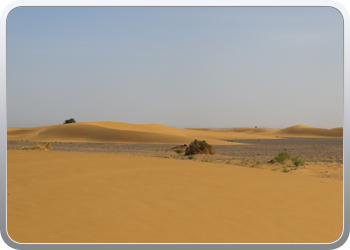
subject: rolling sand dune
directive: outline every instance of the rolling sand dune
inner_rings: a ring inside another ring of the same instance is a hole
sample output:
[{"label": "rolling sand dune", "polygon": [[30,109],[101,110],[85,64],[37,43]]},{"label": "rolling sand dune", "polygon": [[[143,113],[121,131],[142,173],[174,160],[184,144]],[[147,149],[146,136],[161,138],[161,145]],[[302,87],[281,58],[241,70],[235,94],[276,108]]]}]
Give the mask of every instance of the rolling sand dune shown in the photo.
[{"label": "rolling sand dune", "polygon": [[46,129],[42,131],[36,136],[36,140],[48,140],[46,139],[55,140],[88,141],[96,141],[111,142],[115,141],[128,142],[145,142],[168,143],[184,143],[190,140],[189,138],[182,136],[168,134],[154,133],[149,132],[115,129],[103,127],[87,124],[73,124],[66,126],[59,126]]},{"label": "rolling sand dune", "polygon": [[343,225],[342,208],[343,202],[342,181],[330,179],[313,178],[306,176],[219,164],[191,161],[111,154],[44,151],[32,151],[8,150],[8,173],[7,182],[8,214],[7,227],[10,238],[18,242],[52,242],[76,243],[91,242],[121,242],[131,243],[144,242],[167,243],[226,242],[261,243],[265,242],[304,243],[329,243],[335,241],[341,236]]},{"label": "rolling sand dune", "polygon": [[343,128],[329,129],[331,130],[310,127],[299,125],[280,130],[274,129],[243,128],[228,130],[202,129],[180,129],[158,124],[132,124],[113,122],[82,122],[80,123],[55,125],[24,129],[20,129],[8,128],[7,134],[9,140],[49,141],[99,142],[115,142],[148,143],[188,143],[195,139],[205,140],[214,145],[234,145],[234,143],[226,141],[237,139],[270,139],[278,137],[342,137],[343,133]]},{"label": "rolling sand dune", "polygon": [[[157,130],[157,126],[147,126],[130,124],[110,123],[100,122],[102,123],[84,123],[64,124],[49,126],[26,129],[14,129],[8,130],[8,139],[19,140],[44,141],[59,141],[100,142],[141,142],[170,143],[186,143],[191,139],[172,131],[162,134],[160,129],[161,125],[159,126],[159,130]],[[159,132],[151,132],[153,131],[157,131]]]},{"label": "rolling sand dune", "polygon": [[255,128],[248,128],[223,129],[212,129],[204,128],[206,129],[196,128],[191,130],[195,131],[212,132],[216,132],[224,136],[224,132],[225,133],[236,135],[231,132],[242,134],[251,135],[253,136],[249,138],[248,137],[244,138],[241,137],[236,139],[264,139],[280,137],[293,137],[326,138],[339,138],[343,137],[343,128],[339,127],[331,129],[316,128],[303,125],[296,125],[283,129],[277,129]]},{"label": "rolling sand dune", "polygon": [[327,130],[329,129],[316,128],[303,125],[295,125],[297,126],[292,126],[281,130],[276,133],[282,136],[293,136],[312,137],[343,137],[343,128],[338,128]]},{"label": "rolling sand dune", "polygon": [[[157,124],[132,124],[112,122],[92,122],[90,123],[84,123],[64,124],[24,129],[7,129],[8,140],[50,141],[68,141],[85,142],[89,141],[94,142],[110,142],[155,143],[180,143],[184,144],[196,139],[206,140],[210,143],[215,145],[219,144],[224,145],[232,145],[235,143],[224,141],[233,138],[256,138],[251,135],[232,132],[233,133],[219,133],[207,131],[198,131],[175,128]],[[270,138],[265,136],[259,136],[263,138]]]},{"label": "rolling sand dune", "polygon": [[[7,227],[9,235],[15,242],[27,243],[212,243],[329,243],[337,240],[341,235],[343,226],[342,207],[342,167],[335,165],[321,165],[315,162],[290,174],[274,171],[238,166],[236,162],[211,164],[197,160],[181,160],[135,156],[137,150],[128,155],[114,153],[120,151],[115,149],[112,154],[81,152],[7,150]],[[227,140],[241,139],[273,139],[285,137],[342,137],[344,128],[322,129],[299,125],[280,130],[247,128],[227,130],[203,129],[179,129],[157,124],[131,124],[112,122],[85,122],[23,129],[7,128],[8,139],[20,144],[22,140],[48,142],[89,142],[88,148],[95,142],[116,142],[131,143],[141,143],[176,144],[186,144],[195,139],[206,140],[213,145],[235,145]],[[238,148],[227,147],[229,154],[239,154]],[[249,148],[255,156],[254,145]],[[153,148],[149,152],[159,152]],[[77,144],[65,143],[73,146]],[[335,178],[322,178],[330,176]]]}]

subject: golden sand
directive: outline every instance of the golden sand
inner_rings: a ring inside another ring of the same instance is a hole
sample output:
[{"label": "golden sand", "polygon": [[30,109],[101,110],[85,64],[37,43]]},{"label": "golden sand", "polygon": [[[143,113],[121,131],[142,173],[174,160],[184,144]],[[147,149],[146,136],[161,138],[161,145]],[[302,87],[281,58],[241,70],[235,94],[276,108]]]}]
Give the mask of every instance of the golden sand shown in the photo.
[{"label": "golden sand", "polygon": [[[23,243],[329,243],[335,241],[341,236],[343,227],[343,180],[334,178],[317,178],[322,168],[327,175],[342,176],[342,166],[335,165],[334,169],[314,163],[307,168],[287,173],[240,167],[234,164],[214,164],[196,161],[156,158],[116,154],[46,151],[8,150],[7,161],[7,228],[10,237],[15,241]],[[188,143],[194,139],[207,140],[210,144],[234,145],[228,140],[241,139],[274,139],[282,137],[342,137],[344,128],[322,129],[298,125],[283,129],[267,129],[245,128],[225,130],[205,129],[181,129],[155,124],[131,124],[111,122],[85,122],[23,129],[7,128],[8,140],[23,140],[43,142],[61,141],[90,142],[165,143]]]},{"label": "golden sand", "polygon": [[7,204],[7,225],[9,236],[15,241],[23,243],[84,243],[138,243],[272,243],[329,243],[335,241],[341,236],[343,227],[343,194],[342,190],[343,182],[339,180],[311,177],[300,174],[292,174],[239,167],[232,165],[124,155],[93,153],[8,150]]},{"label": "golden sand", "polygon": [[68,141],[83,142],[109,142],[154,143],[188,143],[195,139],[207,140],[210,144],[217,145],[234,145],[224,140],[245,139],[275,139],[279,137],[326,137],[324,138],[336,137],[341,138],[343,135],[343,128],[327,129],[315,128],[299,125],[280,130],[276,129],[243,128],[228,130],[202,129],[183,129],[175,128],[158,124],[133,124],[113,122],[79,122],[81,123],[64,124],[23,129],[19,129],[9,128],[7,132],[8,140],[50,141],[60,141],[64,142]]}]

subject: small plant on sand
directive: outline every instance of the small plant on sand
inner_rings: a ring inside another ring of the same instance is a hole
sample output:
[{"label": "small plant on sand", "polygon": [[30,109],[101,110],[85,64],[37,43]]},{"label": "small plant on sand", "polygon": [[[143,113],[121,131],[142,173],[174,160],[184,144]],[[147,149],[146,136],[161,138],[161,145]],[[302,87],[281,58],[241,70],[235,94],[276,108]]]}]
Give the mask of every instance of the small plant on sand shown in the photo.
[{"label": "small plant on sand", "polygon": [[[297,156],[291,156],[286,152],[281,152],[274,156],[274,158],[268,163],[279,163],[284,165],[288,165],[290,168],[293,164],[295,167],[296,168],[292,168],[287,171],[288,173],[290,170],[294,170],[298,168],[297,167],[305,165],[305,161],[301,159]],[[286,172],[285,168],[281,171]]]},{"label": "small plant on sand", "polygon": [[181,154],[184,153],[184,149],[182,148],[178,148],[173,151],[177,153],[177,154]]},{"label": "small plant on sand", "polygon": [[272,163],[278,163],[283,164],[286,160],[290,159],[290,155],[286,152],[281,152],[279,153],[273,158]]},{"label": "small plant on sand", "polygon": [[210,144],[209,144],[205,141],[204,140],[202,141],[195,139],[194,141],[190,143],[190,145],[186,148],[185,153],[185,155],[189,155],[204,154],[208,154],[212,155],[216,153],[215,152]]},{"label": "small plant on sand", "polygon": [[291,172],[291,170],[285,167],[283,167],[282,170],[283,173],[288,173],[290,170]]},{"label": "small plant on sand", "polygon": [[189,159],[191,160],[195,158],[194,157],[193,155],[189,155],[188,158]]},{"label": "small plant on sand", "polygon": [[76,122],[74,118],[72,118],[65,120],[66,121],[62,124],[75,123],[76,123]]},{"label": "small plant on sand", "polygon": [[47,149],[50,150],[52,149],[51,143],[49,142],[41,144]]},{"label": "small plant on sand", "polygon": [[262,163],[260,161],[256,161],[249,167],[253,168],[257,167]]},{"label": "small plant on sand", "polygon": [[292,157],[291,159],[295,166],[297,167],[305,165],[305,161],[301,159],[298,157]]},{"label": "small plant on sand", "polygon": [[201,160],[203,161],[201,162],[212,162],[212,160],[210,159],[205,158]]}]

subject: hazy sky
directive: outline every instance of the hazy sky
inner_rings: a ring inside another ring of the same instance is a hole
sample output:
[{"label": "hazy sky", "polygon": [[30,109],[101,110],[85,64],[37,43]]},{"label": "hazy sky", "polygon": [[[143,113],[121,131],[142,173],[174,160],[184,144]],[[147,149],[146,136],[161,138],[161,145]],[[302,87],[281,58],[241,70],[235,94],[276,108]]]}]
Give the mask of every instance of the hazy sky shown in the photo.
[{"label": "hazy sky", "polygon": [[7,21],[7,116],[9,127],[28,127],[50,125],[63,123],[65,119],[74,118],[79,122],[92,121],[114,121],[130,123],[157,123],[177,127],[262,127],[281,128],[299,124],[328,128],[343,126],[343,20],[339,11],[329,7],[25,7],[19,7],[10,12]]}]

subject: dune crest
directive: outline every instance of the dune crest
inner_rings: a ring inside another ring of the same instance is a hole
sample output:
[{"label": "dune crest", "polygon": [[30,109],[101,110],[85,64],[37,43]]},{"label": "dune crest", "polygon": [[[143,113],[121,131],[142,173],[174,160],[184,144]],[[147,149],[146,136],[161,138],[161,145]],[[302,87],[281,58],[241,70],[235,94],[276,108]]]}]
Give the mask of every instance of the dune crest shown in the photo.
[{"label": "dune crest", "polygon": [[320,137],[343,137],[343,128],[327,129],[311,127],[304,125],[295,125],[278,131],[278,134],[285,136],[299,136],[308,137],[306,136],[315,137],[313,136]]},{"label": "dune crest", "polygon": [[195,139],[205,140],[211,144],[218,145],[234,145],[234,143],[229,141],[240,139],[274,139],[277,137],[343,137],[343,128],[339,127],[332,129],[315,128],[304,125],[298,125],[279,130],[277,129],[253,128],[219,129],[184,129],[176,128],[159,124],[134,124],[115,122],[79,122],[77,123],[65,124],[28,128],[7,128],[7,140],[51,141],[56,141],[95,142],[119,142],[142,143],[188,143]]}]

